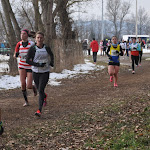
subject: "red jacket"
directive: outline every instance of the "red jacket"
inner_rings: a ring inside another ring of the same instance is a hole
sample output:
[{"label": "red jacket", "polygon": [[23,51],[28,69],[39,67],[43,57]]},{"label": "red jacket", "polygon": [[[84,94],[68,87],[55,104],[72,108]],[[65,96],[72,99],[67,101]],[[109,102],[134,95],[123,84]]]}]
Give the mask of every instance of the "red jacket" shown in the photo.
[{"label": "red jacket", "polygon": [[93,40],[90,45],[90,47],[91,47],[93,52],[98,52],[99,46],[97,41],[95,40]]}]

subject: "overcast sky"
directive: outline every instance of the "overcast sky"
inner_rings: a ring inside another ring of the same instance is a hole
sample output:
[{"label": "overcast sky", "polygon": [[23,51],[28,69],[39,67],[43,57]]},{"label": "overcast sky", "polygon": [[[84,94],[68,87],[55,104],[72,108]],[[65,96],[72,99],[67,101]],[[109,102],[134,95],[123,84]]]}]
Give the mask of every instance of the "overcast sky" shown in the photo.
[{"label": "overcast sky", "polygon": [[[93,0],[93,2],[91,2],[87,4],[87,3],[83,5],[80,9],[80,11],[84,11],[83,12],[83,13],[81,12],[80,15],[81,19],[86,19],[87,21],[87,17],[90,21],[91,18],[98,19],[96,18],[101,18],[102,4],[102,0]],[[150,15],[150,0],[137,0],[138,2],[138,8],[141,7],[145,8],[145,11],[149,13]],[[130,1],[131,5],[132,5],[130,11],[132,13],[134,12],[135,14],[136,8],[136,0],[127,0],[125,1]],[[104,12],[105,14],[107,10],[106,9],[106,4],[107,0],[103,0],[104,2]],[[76,19],[79,18],[79,13],[74,13],[74,16]],[[86,14],[85,12],[86,10]]]}]

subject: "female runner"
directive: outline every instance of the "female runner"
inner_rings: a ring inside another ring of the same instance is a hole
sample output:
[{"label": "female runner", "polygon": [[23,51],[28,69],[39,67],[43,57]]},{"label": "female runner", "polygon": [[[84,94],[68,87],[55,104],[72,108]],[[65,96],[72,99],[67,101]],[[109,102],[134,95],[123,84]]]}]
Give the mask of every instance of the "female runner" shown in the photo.
[{"label": "female runner", "polygon": [[117,38],[118,37],[114,36],[112,38],[112,43],[108,48],[106,52],[106,53],[109,58],[108,68],[108,72],[110,76],[110,82],[112,82],[113,81],[113,77],[114,79],[114,87],[118,87],[117,83],[118,77],[119,67],[120,65],[119,56],[123,56],[123,52],[121,47],[117,42]]},{"label": "female runner", "polygon": [[36,33],[36,45],[31,47],[28,52],[27,57],[27,63],[31,65],[32,65],[33,77],[34,81],[39,93],[39,108],[35,113],[35,115],[40,117],[41,115],[43,105],[46,103],[47,94],[44,91],[49,79],[50,66],[52,66],[53,68],[54,60],[53,54],[52,52],[50,48],[51,47],[46,46],[43,42],[44,42],[44,34],[40,31]]},{"label": "female runner", "polygon": [[[25,102],[23,106],[28,106],[29,104],[27,96],[27,93],[26,88],[29,89],[33,89],[33,90],[35,96],[37,95],[37,91],[34,85],[32,85],[32,74],[31,65],[27,64],[26,61],[26,56],[29,49],[33,44],[34,46],[34,42],[28,40],[29,35],[29,31],[26,29],[25,29],[21,31],[21,41],[17,43],[16,48],[15,46],[15,50],[14,57],[19,57],[19,61],[18,64],[20,79],[22,92],[24,97]],[[27,82],[26,80],[27,78]]]}]

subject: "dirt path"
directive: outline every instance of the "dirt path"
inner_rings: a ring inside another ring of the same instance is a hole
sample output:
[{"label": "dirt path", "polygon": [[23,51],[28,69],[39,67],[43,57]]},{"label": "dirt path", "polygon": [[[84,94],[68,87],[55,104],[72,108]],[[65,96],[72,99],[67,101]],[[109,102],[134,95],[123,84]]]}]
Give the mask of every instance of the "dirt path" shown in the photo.
[{"label": "dirt path", "polygon": [[[63,115],[67,115],[73,112],[83,111],[84,109],[88,109],[92,107],[105,105],[106,101],[112,101],[116,97],[120,97],[122,100],[132,95],[140,96],[143,94],[148,94],[149,88],[150,72],[149,61],[144,61],[142,67],[136,69],[136,74],[134,75],[131,74],[131,71],[128,70],[128,67],[122,67],[120,71],[119,78],[119,83],[118,81],[119,87],[114,89],[113,84],[109,83],[109,77],[105,68],[103,71],[92,71],[91,74],[85,75],[81,75],[77,78],[67,79],[62,80],[62,85],[57,87],[48,86],[46,90],[48,94],[48,106],[43,109],[43,114],[42,119],[57,119]],[[22,108],[23,100],[21,93],[19,88],[15,90],[5,91],[1,91],[1,96],[0,105],[3,110],[3,118],[4,122],[9,125],[8,129],[12,129],[15,121],[15,127],[23,123],[24,125],[32,123],[33,121],[37,121],[33,114],[38,107],[37,106],[38,102],[37,97],[33,97],[32,93],[30,91],[29,99],[30,103],[30,107]]]},{"label": "dirt path", "polygon": [[[84,75],[80,75],[76,78],[69,79],[65,79],[61,80],[63,85],[59,86],[47,86],[46,91],[48,94],[48,104],[43,110],[42,117],[38,120],[34,115],[34,113],[38,107],[38,97],[34,97],[30,91],[29,94],[29,98],[30,106],[25,108],[22,107],[23,99],[21,94],[20,89],[11,90],[7,91],[0,91],[1,98],[0,99],[0,105],[2,109],[2,115],[3,113],[2,119],[5,125],[5,130],[7,134],[12,132],[15,129],[21,127],[25,128],[34,124],[38,124],[38,122],[46,123],[48,121],[55,121],[61,119],[76,113],[92,111],[96,108],[102,109],[110,106],[115,103],[118,104],[129,102],[130,99],[133,99],[133,103],[136,99],[140,99],[144,98],[149,99],[148,95],[150,88],[150,72],[149,61],[144,60],[141,67],[136,68],[136,74],[132,75],[129,66],[121,66],[119,75],[118,88],[114,88],[112,83],[109,82],[109,77],[107,73],[107,68],[102,71],[92,71],[88,74]],[[140,106],[139,109],[147,107],[145,106],[150,104],[148,103],[144,103],[143,106]],[[128,107],[123,109],[129,109]]]}]

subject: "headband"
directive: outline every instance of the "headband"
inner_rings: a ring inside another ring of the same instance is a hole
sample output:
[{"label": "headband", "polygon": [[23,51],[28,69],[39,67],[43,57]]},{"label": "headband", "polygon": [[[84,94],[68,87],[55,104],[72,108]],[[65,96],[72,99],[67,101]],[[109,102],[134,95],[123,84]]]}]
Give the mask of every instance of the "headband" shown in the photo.
[{"label": "headband", "polygon": [[26,32],[29,37],[29,30],[25,29],[21,31],[23,31]]}]

